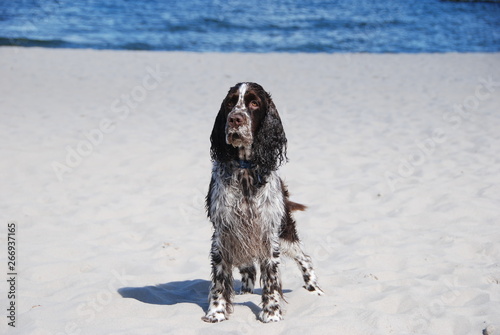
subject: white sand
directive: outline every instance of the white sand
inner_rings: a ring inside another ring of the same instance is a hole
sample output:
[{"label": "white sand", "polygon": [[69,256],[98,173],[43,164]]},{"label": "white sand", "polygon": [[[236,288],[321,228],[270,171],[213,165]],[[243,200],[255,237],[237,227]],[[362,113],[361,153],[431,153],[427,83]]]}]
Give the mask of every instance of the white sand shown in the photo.
[{"label": "white sand", "polygon": [[[17,223],[17,275],[16,328],[8,327],[6,283],[2,284],[0,333],[25,334],[455,334],[480,334],[487,326],[490,334],[500,334],[500,54],[368,55],[209,54],[0,48],[1,266],[7,274],[6,232],[9,221]],[[289,163],[281,170],[295,201],[309,205],[309,211],[297,214],[298,228],[306,248],[313,258],[326,297],[313,297],[301,288],[302,282],[297,266],[288,259],[281,268],[287,301],[285,320],[274,325],[257,322],[260,295],[237,296],[235,309],[229,321],[217,325],[202,322],[208,291],[211,225],[205,217],[204,198],[210,177],[209,136],[219,106],[229,87],[240,81],[256,81],[272,92],[289,138]]]}]

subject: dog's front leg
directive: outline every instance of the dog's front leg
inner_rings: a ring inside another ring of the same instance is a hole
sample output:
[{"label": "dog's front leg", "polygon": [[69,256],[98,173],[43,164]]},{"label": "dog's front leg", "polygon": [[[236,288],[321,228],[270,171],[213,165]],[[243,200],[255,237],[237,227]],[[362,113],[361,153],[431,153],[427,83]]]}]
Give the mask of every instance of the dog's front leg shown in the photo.
[{"label": "dog's front leg", "polygon": [[277,243],[273,245],[271,258],[261,260],[261,279],[263,287],[262,296],[262,300],[263,308],[260,314],[260,320],[265,323],[272,322],[276,322],[282,320],[282,315],[280,303],[282,296],[282,286],[279,271],[280,258],[279,245]]},{"label": "dog's front leg", "polygon": [[234,293],[232,271],[232,265],[222,257],[216,238],[214,233],[211,252],[212,276],[212,284],[209,295],[209,307],[207,313],[202,319],[204,321],[213,323],[227,320],[229,314],[232,310],[231,300]]}]

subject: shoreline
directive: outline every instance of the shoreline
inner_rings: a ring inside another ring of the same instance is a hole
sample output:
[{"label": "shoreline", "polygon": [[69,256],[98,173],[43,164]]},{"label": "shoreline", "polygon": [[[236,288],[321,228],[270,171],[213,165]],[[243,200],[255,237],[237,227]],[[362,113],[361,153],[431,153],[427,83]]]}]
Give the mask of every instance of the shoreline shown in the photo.
[{"label": "shoreline", "polygon": [[249,55],[343,55],[347,54],[356,55],[432,55],[442,55],[457,54],[461,55],[482,54],[500,54],[500,51],[472,51],[464,52],[456,51],[434,52],[351,52],[299,52],[293,52],[285,51],[281,52],[277,51],[271,52],[241,52],[237,51],[233,52],[211,51],[194,51],[172,50],[152,50],[130,49],[101,49],[81,47],[82,48],[60,47],[23,46],[19,45],[0,45],[0,49],[17,49],[50,50],[94,51],[99,52],[151,53],[190,54],[208,54],[231,55],[236,55],[240,54]]}]

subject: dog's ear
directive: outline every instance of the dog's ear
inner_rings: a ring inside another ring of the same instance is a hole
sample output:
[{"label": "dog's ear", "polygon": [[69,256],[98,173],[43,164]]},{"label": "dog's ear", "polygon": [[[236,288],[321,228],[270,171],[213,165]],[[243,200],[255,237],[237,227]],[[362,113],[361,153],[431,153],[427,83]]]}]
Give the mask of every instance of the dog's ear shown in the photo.
[{"label": "dog's ear", "polygon": [[227,115],[226,111],[227,101],[227,96],[222,103],[214,124],[210,139],[211,143],[211,147],[210,151],[212,160],[215,161],[225,162],[236,158],[237,156],[237,149],[230,145],[226,141],[226,123]]},{"label": "dog's ear", "polygon": [[266,107],[264,118],[256,134],[253,145],[255,163],[268,171],[277,170],[279,166],[287,161],[286,151],[287,149],[287,140],[281,120],[275,105],[270,96],[267,92],[264,92],[265,95]]}]

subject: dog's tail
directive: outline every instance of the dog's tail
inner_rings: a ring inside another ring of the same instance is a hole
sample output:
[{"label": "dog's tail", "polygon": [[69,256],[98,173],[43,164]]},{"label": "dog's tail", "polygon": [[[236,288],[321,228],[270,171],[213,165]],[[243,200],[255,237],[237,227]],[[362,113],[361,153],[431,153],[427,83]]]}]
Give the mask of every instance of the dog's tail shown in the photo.
[{"label": "dog's tail", "polygon": [[308,208],[305,205],[294,202],[287,200],[287,204],[286,204],[288,209],[293,212],[294,211],[304,211]]}]

